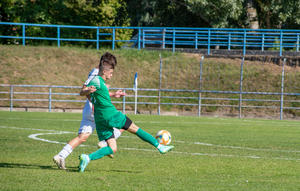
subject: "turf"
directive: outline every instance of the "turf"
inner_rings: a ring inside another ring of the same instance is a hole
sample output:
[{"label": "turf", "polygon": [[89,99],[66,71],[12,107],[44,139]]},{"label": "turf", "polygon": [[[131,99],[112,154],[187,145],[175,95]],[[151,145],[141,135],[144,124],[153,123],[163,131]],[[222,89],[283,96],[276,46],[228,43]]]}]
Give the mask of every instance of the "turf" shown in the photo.
[{"label": "turf", "polygon": [[299,143],[300,125],[299,121],[286,121],[247,119],[180,117],[136,115],[128,115],[135,123],[153,135],[162,128],[172,132],[172,144],[176,148],[169,153],[162,155],[151,146],[125,131],[118,140],[118,150],[113,160],[107,157],[90,163],[84,173],[77,172],[78,162],[78,156],[82,153],[89,153],[96,150],[97,136],[94,135],[85,143],[86,147],[78,147],[67,159],[67,171],[60,170],[52,163],[52,158],[63,146],[69,140],[75,136],[79,126],[81,118],[81,114],[63,113],[6,112],[0,112],[1,153],[0,160],[0,178],[1,190],[153,190],[240,190],[300,190],[300,154]]}]

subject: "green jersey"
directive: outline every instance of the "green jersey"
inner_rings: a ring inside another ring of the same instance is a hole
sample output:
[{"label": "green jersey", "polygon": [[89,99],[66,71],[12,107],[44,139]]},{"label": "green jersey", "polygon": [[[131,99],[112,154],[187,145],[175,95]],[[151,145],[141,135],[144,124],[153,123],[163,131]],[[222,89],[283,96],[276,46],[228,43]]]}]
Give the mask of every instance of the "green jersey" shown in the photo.
[{"label": "green jersey", "polygon": [[113,131],[113,127],[120,129],[124,127],[126,120],[126,116],[116,109],[114,105],[111,102],[108,89],[103,78],[101,76],[97,76],[86,86],[94,86],[97,90],[91,94],[91,102],[93,103],[94,107],[94,117],[95,119],[97,132],[100,140],[103,140],[108,138],[112,135]]}]

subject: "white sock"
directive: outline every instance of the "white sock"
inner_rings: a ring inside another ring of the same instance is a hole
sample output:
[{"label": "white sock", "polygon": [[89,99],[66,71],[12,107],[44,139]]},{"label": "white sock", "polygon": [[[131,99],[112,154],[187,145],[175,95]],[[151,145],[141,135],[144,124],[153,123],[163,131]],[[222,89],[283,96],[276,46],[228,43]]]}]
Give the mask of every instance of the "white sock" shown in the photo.
[{"label": "white sock", "polygon": [[68,157],[68,155],[72,153],[73,150],[71,145],[67,144],[68,145],[65,145],[63,149],[60,151],[58,155],[63,158],[64,158],[64,159]]}]

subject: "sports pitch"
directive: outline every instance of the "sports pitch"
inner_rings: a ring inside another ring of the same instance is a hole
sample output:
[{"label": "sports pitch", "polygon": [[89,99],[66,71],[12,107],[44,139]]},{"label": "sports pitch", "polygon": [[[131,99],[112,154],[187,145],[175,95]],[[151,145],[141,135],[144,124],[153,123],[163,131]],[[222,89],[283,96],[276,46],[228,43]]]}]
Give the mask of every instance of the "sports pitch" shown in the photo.
[{"label": "sports pitch", "polygon": [[213,191],[220,190],[290,190],[300,190],[300,121],[288,121],[253,119],[178,117],[136,115],[128,115],[136,124],[153,135],[161,129],[167,129],[172,135],[172,144],[176,148],[169,153],[162,155],[150,145],[140,140],[134,135],[124,132],[118,140],[118,151],[113,159],[106,157],[90,163],[84,173],[77,172],[78,162],[78,156],[82,153],[91,153],[97,149],[97,137],[95,132],[82,147],[76,148],[66,161],[67,171],[57,169],[52,160],[53,156],[59,152],[67,141],[76,136],[81,118],[81,114],[62,113],[8,112],[1,111],[0,116],[1,147],[0,166],[0,178],[1,190],[118,190],[209,190]]}]

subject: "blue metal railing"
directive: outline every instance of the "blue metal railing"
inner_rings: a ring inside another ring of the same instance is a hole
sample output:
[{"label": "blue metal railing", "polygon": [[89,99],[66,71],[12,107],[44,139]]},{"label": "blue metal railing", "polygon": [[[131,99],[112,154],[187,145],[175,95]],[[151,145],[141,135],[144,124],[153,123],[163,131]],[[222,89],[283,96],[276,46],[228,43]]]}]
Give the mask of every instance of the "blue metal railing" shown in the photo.
[{"label": "blue metal railing", "polygon": [[[100,49],[100,43],[109,43],[114,51],[117,43],[131,43],[139,49],[154,46],[164,49],[171,49],[174,53],[177,48],[204,49],[206,50],[208,55],[212,53],[212,48],[216,47],[230,51],[231,50],[241,50],[243,55],[246,55],[248,50],[257,50],[261,51],[272,50],[278,51],[279,56],[282,56],[284,52],[293,52],[297,54],[299,53],[300,30],[259,29],[254,30],[250,29],[211,28],[193,28],[171,27],[111,27],[89,26],[56,25],[44,24],[16,23],[6,22],[0,22],[0,30],[6,27],[7,34],[0,34],[0,38],[5,39],[18,39],[22,40],[22,45],[26,46],[26,40],[36,40],[57,41],[57,46],[60,47],[63,42],[85,42],[96,43],[96,48]],[[62,29],[87,29],[92,30],[91,35],[95,35],[95,38],[76,38],[72,37],[64,38],[62,36]],[[31,27],[51,28],[56,29],[56,38],[50,35],[42,36],[30,36],[25,33],[30,30]],[[122,35],[117,35],[119,31],[130,31],[132,35],[136,34],[137,38],[132,38],[128,40]],[[21,26],[23,30],[19,30],[19,34],[11,35],[18,32],[17,26]]]},{"label": "blue metal railing", "polygon": [[[204,56],[202,56],[200,61],[199,88],[193,89],[167,89],[162,86],[163,82],[162,78],[163,74],[163,67],[164,63],[160,54],[159,81],[159,85],[158,89],[142,88],[109,88],[112,90],[122,89],[124,92],[127,91],[128,95],[123,97],[123,101],[113,100],[113,104],[122,104],[122,109],[125,114],[127,104],[134,104],[135,114],[137,110],[137,104],[141,104],[146,106],[146,108],[150,105],[157,105],[157,114],[160,115],[161,111],[161,106],[198,106],[198,116],[201,116],[201,108],[206,107],[226,107],[237,108],[239,112],[239,118],[242,118],[242,112],[243,108],[263,108],[276,110],[280,109],[280,119],[283,119],[284,110],[300,110],[299,104],[300,102],[300,93],[296,86],[291,90],[292,92],[285,90],[285,72],[286,58],[284,58],[282,63],[281,84],[281,89],[274,92],[270,92],[258,91],[260,92],[247,91],[243,88],[244,80],[244,57],[241,59],[240,72],[239,88],[226,91],[216,89],[214,90],[204,89],[203,74]],[[77,93],[69,93],[70,91],[75,89],[78,93],[81,86],[65,86],[43,85],[24,85],[0,84],[0,106],[10,107],[11,112],[16,105],[14,102],[30,102],[36,107],[38,107],[38,105],[32,102],[48,102],[48,108],[50,113],[53,107],[52,103],[61,102],[74,102],[72,103],[84,102],[83,98]],[[32,91],[32,88],[38,88],[38,91]],[[204,82],[209,84],[209,81]],[[144,95],[140,92],[146,93]],[[37,97],[33,99],[36,95]],[[25,103],[21,105],[26,105]]]},{"label": "blue metal railing", "polygon": [[[198,106],[198,114],[200,114],[203,107],[225,107],[236,108],[240,110],[239,114],[241,118],[241,108],[251,108],[280,109],[280,119],[282,119],[284,109],[300,110],[300,107],[287,106],[290,103],[300,103],[299,99],[289,100],[284,100],[282,96],[300,96],[300,93],[272,92],[253,92],[237,91],[224,91],[202,90],[171,89],[160,89],[138,88],[138,92],[153,92],[153,95],[144,95],[141,93],[138,94],[137,104],[142,105],[157,105],[158,109],[158,114],[160,114],[160,105],[183,106]],[[0,101],[3,101],[4,105],[9,105],[10,111],[12,111],[19,106],[14,102],[28,102],[48,102],[48,111],[50,112],[56,107],[52,105],[57,102],[64,103],[84,103],[85,99],[77,93],[65,92],[71,89],[79,93],[81,86],[64,86],[42,85],[24,85],[0,84]],[[123,113],[126,113],[126,105],[134,105],[136,101],[133,101],[135,88],[110,88],[113,90],[121,89],[129,94],[119,101],[111,101],[115,104],[121,104]],[[280,96],[280,99],[277,98],[273,99],[250,99],[242,98],[241,95],[268,95]],[[222,104],[202,103],[201,100],[235,101],[235,104]],[[238,99],[231,96],[227,97],[206,97],[200,95],[206,93],[225,95],[240,95]],[[180,96],[176,96],[176,94],[181,92],[190,93],[194,93],[194,96],[187,97]],[[172,92],[172,96],[163,95],[158,92]],[[258,102],[255,104],[246,104],[242,105],[241,102]],[[28,97],[28,95],[35,95],[37,98]],[[38,88],[38,90],[32,90],[32,88]],[[267,104],[273,102],[274,104],[271,105]],[[35,107],[42,107],[35,104]],[[178,102],[178,100],[183,100],[183,102]],[[23,106],[25,109],[29,105]],[[263,103],[263,105],[258,104],[259,103]],[[285,102],[286,106],[284,106]]]}]

